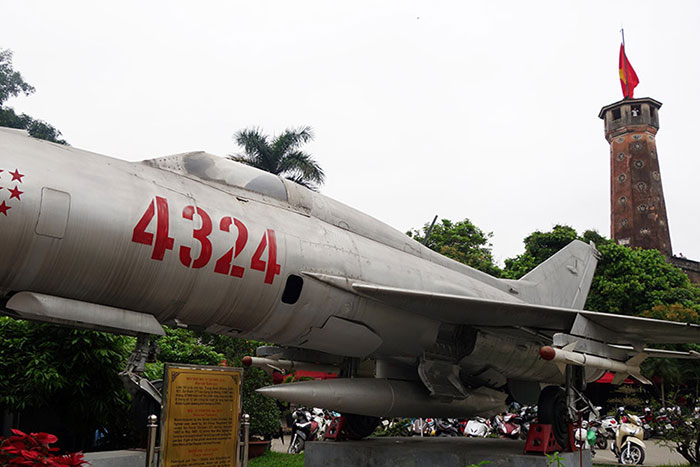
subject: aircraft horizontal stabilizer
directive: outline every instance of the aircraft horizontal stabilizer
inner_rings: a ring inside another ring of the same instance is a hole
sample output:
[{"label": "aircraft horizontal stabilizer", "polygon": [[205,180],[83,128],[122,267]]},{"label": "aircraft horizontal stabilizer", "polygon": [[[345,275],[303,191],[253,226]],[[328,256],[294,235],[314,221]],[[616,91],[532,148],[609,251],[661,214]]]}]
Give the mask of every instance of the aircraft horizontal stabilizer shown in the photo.
[{"label": "aircraft horizontal stabilizer", "polygon": [[700,343],[700,326],[693,324],[668,321],[540,305],[517,301],[509,302],[457,295],[405,289],[366,283],[348,278],[308,272],[304,272],[308,276],[355,294],[373,299],[393,307],[409,312],[420,314],[442,322],[475,326],[501,327],[506,326],[522,326],[559,332],[570,332],[577,315],[581,315],[595,324],[614,331],[606,341],[612,344],[629,344],[636,345],[640,342],[655,344],[662,343]]}]

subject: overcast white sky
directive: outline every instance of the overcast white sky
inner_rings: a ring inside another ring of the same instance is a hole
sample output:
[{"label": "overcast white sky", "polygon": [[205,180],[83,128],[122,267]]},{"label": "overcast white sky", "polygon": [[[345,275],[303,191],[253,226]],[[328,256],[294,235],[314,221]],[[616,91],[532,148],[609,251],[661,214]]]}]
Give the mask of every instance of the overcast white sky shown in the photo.
[{"label": "overcast white sky", "polygon": [[523,252],[522,239],[536,229],[545,230],[560,222],[582,230],[593,228],[609,237],[609,150],[598,115],[600,108],[622,98],[617,70],[621,23],[625,29],[628,55],[641,81],[634,95],[663,101],[657,143],[674,252],[700,261],[700,160],[697,140],[700,92],[700,2],[694,1],[384,1],[380,2],[280,1],[161,2],[3,1],[0,47],[14,50],[14,65],[38,91],[7,103],[18,110],[56,125],[72,146],[132,161],[198,149],[221,155],[238,152],[231,135],[239,129],[256,126],[271,134],[291,126],[312,125],[317,138],[307,147],[328,174],[323,193],[366,212],[403,231],[430,221],[434,215],[455,220],[469,218],[484,230],[493,232],[494,255],[499,261]]}]

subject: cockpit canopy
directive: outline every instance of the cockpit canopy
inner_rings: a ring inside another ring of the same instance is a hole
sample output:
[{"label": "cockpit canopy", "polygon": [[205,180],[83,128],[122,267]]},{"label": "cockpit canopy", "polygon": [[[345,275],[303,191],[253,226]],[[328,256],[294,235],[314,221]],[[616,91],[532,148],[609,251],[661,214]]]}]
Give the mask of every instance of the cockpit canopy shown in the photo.
[{"label": "cockpit canopy", "polygon": [[146,161],[144,162],[157,168],[179,173],[186,176],[199,179],[207,183],[213,182],[237,188],[241,188],[273,198],[284,202],[288,202],[288,193],[282,180],[276,175],[221,157],[201,151],[173,155]]}]

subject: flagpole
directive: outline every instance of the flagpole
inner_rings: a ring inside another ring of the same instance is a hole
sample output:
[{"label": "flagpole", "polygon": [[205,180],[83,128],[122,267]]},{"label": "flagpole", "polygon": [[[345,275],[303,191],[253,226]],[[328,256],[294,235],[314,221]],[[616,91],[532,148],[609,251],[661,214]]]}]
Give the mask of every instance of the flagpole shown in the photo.
[{"label": "flagpole", "polygon": [[627,63],[626,52],[624,34],[624,28],[621,28],[622,39],[623,51],[624,65],[625,79],[625,83],[627,87],[627,95],[622,97],[626,98],[630,98],[629,81],[629,77],[627,69]]}]

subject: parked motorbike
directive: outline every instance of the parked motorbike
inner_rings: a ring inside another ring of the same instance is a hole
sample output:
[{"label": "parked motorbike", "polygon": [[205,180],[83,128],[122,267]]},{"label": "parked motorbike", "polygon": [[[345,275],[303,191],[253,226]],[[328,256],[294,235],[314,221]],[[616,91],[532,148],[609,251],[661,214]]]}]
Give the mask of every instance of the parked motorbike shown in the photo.
[{"label": "parked motorbike", "polygon": [[425,435],[425,431],[426,423],[424,419],[421,418],[411,419],[410,436],[421,436],[421,437]]},{"label": "parked motorbike", "polygon": [[520,419],[517,414],[509,413],[505,413],[494,416],[493,423],[495,432],[501,437],[505,438],[518,439],[521,431]]},{"label": "parked motorbike", "polygon": [[644,413],[640,418],[642,423],[642,427],[644,430],[644,440],[648,439],[654,435],[655,433],[654,427],[655,423],[655,419],[653,411],[650,407],[645,407]]},{"label": "parked motorbike", "polygon": [[616,435],[619,424],[617,420],[612,416],[605,416],[601,421],[601,426],[599,431],[600,435],[605,438],[610,440],[614,440]]},{"label": "parked motorbike", "polygon": [[457,421],[454,419],[449,419],[441,418],[435,420],[436,432],[437,436],[443,437],[452,436],[460,436],[457,426]]},{"label": "parked motorbike", "polygon": [[319,424],[312,415],[311,412],[303,408],[297,408],[292,415],[293,420],[292,429],[292,438],[288,449],[288,453],[293,454],[299,453],[304,450],[305,443],[308,441],[313,441],[318,438],[319,428]]},{"label": "parked motorbike", "polygon": [[425,420],[424,418],[423,430],[424,436],[436,436],[437,434],[436,424],[436,420],[432,418],[426,418]]},{"label": "parked motorbike", "polygon": [[615,455],[621,464],[630,465],[640,465],[644,462],[645,454],[645,445],[643,441],[644,431],[642,427],[642,423],[638,416],[628,416],[626,421],[619,424],[615,439],[611,446],[611,450]]},{"label": "parked motorbike", "polygon": [[608,444],[608,440],[605,434],[602,429],[601,422],[598,420],[592,420],[588,422],[589,444],[591,443],[591,431],[594,435],[593,447],[596,449],[603,450],[607,448]]},{"label": "parked motorbike", "polygon": [[588,423],[585,421],[583,421],[582,425],[574,430],[574,439],[575,445],[578,449],[582,450],[586,450],[592,448],[589,442],[588,433]]},{"label": "parked motorbike", "polygon": [[537,415],[537,406],[523,406],[520,412],[520,425],[521,427],[520,438],[524,440],[528,438],[529,430],[531,423],[536,419]]},{"label": "parked motorbike", "polygon": [[311,411],[313,419],[318,424],[319,428],[317,436],[317,439],[323,440],[327,429],[330,425],[333,418],[333,414],[329,411],[319,408],[313,408]]},{"label": "parked motorbike", "polygon": [[481,417],[476,417],[476,418],[468,420],[464,431],[464,436],[471,437],[486,437],[491,431],[491,424],[489,420]]}]

